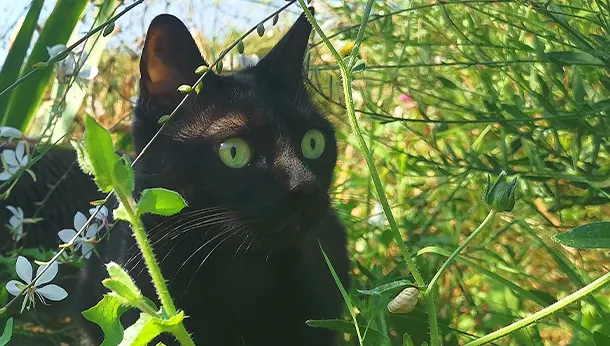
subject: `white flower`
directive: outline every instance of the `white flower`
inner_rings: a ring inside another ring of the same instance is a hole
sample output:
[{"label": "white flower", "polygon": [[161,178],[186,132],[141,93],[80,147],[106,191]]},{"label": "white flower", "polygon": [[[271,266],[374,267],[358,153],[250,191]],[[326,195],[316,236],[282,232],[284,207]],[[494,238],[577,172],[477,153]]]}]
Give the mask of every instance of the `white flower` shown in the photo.
[{"label": "white flower", "polygon": [[[75,71],[79,70],[77,77],[86,80],[91,80],[96,77],[99,71],[96,66],[82,68],[87,59],[88,56],[86,52],[79,53],[81,52],[70,51],[66,58],[56,63],[56,70],[57,78],[61,83],[65,83],[73,76]],[[67,48],[64,44],[60,44],[50,47],[46,47],[51,60]]]},{"label": "white flower", "polygon": [[379,227],[386,225],[387,223],[382,205],[378,202],[375,202],[372,213],[373,214],[368,220],[369,224]]},{"label": "white flower", "polygon": [[17,145],[15,150],[7,149],[3,151],[2,156],[3,161],[5,161],[8,167],[4,172],[0,173],[0,181],[5,181],[11,178],[19,169],[24,168],[28,161],[28,156],[25,152],[25,146],[23,142],[19,142]]},{"label": "white flower", "polygon": [[255,66],[259,61],[259,57],[255,54],[250,55],[250,56],[243,54],[239,54],[235,57],[240,67],[245,68]]},{"label": "white flower", "polygon": [[[100,227],[105,227],[108,223],[108,210],[106,206],[101,206],[99,212],[95,215],[95,219],[102,221]],[[90,208],[89,211],[90,215],[93,215],[98,207],[93,207],[95,208]]]},{"label": "white flower", "polygon": [[[66,298],[68,294],[63,288],[57,285],[53,284],[42,286],[54,279],[58,271],[58,264],[54,262],[49,265],[47,270],[39,277],[31,287],[27,289],[22,311],[26,307],[35,306],[35,294],[39,298],[42,303],[46,305],[45,298],[54,301],[60,301]],[[28,260],[23,256],[19,256],[16,265],[16,269],[17,275],[24,281],[11,280],[6,285],[7,292],[17,297],[33,279],[32,272],[32,266]],[[36,276],[37,276],[48,266],[41,266],[37,269]]]},{"label": "white flower", "polygon": [[9,218],[9,224],[15,234],[15,240],[18,241],[20,240],[23,234],[24,211],[19,207],[14,207],[9,204],[6,208],[14,215]]},{"label": "white flower", "polygon": [[22,137],[22,133],[17,129],[16,128],[3,126],[4,127],[0,127],[0,137],[4,137],[8,138],[8,142],[10,143],[11,142],[13,138],[20,138]]},{"label": "white flower", "polygon": [[[74,250],[77,251],[81,248],[83,256],[88,259],[91,255],[91,251],[93,248],[93,242],[100,226],[96,223],[91,223],[84,234],[79,235],[74,241]],[[58,232],[58,236],[64,243],[68,243],[86,223],[87,219],[85,215],[79,211],[74,215],[74,229],[64,229]]]}]

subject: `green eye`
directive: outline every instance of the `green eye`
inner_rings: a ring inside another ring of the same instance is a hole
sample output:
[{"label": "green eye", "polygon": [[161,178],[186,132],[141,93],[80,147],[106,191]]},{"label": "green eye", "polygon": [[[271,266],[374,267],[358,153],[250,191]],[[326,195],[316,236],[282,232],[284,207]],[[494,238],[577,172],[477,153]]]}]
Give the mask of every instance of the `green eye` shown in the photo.
[{"label": "green eye", "polygon": [[325,147],[325,140],[324,136],[320,131],[315,129],[310,129],[312,130],[307,131],[302,139],[301,148],[304,156],[309,159],[316,159],[320,157],[324,151]]},{"label": "green eye", "polygon": [[221,143],[218,151],[220,159],[228,166],[232,168],[241,168],[247,165],[250,161],[252,157],[252,152],[250,147],[247,142],[242,139],[238,138],[232,138]]}]

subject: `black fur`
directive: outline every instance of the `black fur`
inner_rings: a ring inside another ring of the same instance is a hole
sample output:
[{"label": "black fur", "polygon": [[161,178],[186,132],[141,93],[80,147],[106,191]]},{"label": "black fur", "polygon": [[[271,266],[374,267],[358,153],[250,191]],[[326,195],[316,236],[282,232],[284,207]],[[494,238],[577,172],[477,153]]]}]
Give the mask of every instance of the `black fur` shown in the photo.
[{"label": "black fur", "polygon": [[[305,320],[340,318],[344,303],[321,253],[319,243],[324,248],[344,286],[349,286],[345,230],[330,206],[328,193],[337,156],[336,142],[332,126],[315,108],[303,83],[303,60],[311,27],[303,14],[287,34],[258,65],[230,75],[207,74],[199,95],[193,94],[135,166],[137,191],[152,187],[163,187],[177,191],[188,201],[189,207],[178,215],[170,218],[147,215],[144,222],[175,304],[189,316],[184,322],[198,345],[231,346],[315,345],[328,346],[338,344],[339,335],[326,329],[306,327]],[[173,110],[182,97],[175,89],[182,84],[192,84],[198,77],[194,72],[197,67],[205,63],[189,32],[180,20],[170,15],[160,15],[150,25],[141,60],[141,92],[132,129],[136,151],[140,151],[158,129],[158,119]],[[96,247],[103,257],[92,256],[85,269],[78,291],[76,311],[81,311],[94,305],[106,291],[100,281],[107,276],[103,264],[111,260],[125,265],[148,298],[156,297],[139,252],[127,226],[119,222],[108,238]],[[218,145],[232,137],[239,137],[249,142],[253,152],[252,163],[242,168],[229,168],[218,157]],[[327,144],[322,156],[314,160],[305,158],[301,151],[301,141],[306,131],[315,128],[322,132]],[[83,321],[94,344],[100,344],[101,331],[92,323]],[[131,323],[137,316],[135,312],[125,316],[124,322]],[[172,345],[172,338],[168,336],[162,341]]]}]

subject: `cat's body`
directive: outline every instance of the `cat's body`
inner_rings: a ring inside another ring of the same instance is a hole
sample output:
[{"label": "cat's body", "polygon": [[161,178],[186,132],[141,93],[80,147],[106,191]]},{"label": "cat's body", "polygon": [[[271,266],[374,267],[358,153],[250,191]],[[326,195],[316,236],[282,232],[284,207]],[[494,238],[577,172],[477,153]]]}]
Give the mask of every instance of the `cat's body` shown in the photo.
[{"label": "cat's body", "polygon": [[[304,86],[302,65],[311,26],[302,15],[284,38],[254,67],[226,76],[207,73],[200,94],[192,93],[181,109],[135,165],[137,191],[152,187],[162,187],[178,191],[188,201],[189,207],[173,218],[145,215],[144,224],[177,308],[185,310],[187,330],[192,333],[197,345],[231,346],[336,345],[340,335],[325,329],[308,327],[305,320],[339,318],[345,306],[320,249],[324,249],[344,286],[349,287],[345,229],[330,206],[328,192],[337,155],[336,143],[332,126],[315,109]],[[205,63],[187,28],[175,16],[163,15],[154,19],[149,29],[141,60],[140,97],[132,128],[136,150],[140,152],[159,128],[158,119],[173,110],[183,97],[175,90],[182,84],[193,84],[198,78],[194,70]],[[103,264],[112,260],[125,266],[145,295],[156,300],[156,295],[128,226],[119,222],[110,235],[96,247],[102,258],[93,255],[88,261],[75,296],[75,317],[101,299],[106,290],[100,283],[107,275]],[[81,319],[90,343],[97,345],[102,341],[98,326]],[[134,309],[123,321],[130,324],[138,316]],[[167,337],[162,340],[170,346],[173,338]]]}]

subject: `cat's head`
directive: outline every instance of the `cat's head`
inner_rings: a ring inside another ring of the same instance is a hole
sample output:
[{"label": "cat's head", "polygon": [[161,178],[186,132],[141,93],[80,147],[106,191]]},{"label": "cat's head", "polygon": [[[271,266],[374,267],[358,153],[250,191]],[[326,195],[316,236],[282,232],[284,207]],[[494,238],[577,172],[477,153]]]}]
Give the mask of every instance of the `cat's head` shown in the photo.
[{"label": "cat's head", "polygon": [[[201,91],[197,94],[193,92],[144,155],[136,168],[138,188],[162,186],[176,190],[186,198],[191,210],[218,207],[238,216],[228,222],[251,229],[255,228],[262,238],[276,234],[302,233],[328,211],[329,204],[328,191],[337,157],[337,150],[333,127],[316,109],[304,85],[303,64],[312,25],[301,15],[291,29],[257,65],[228,75],[218,75],[210,70],[203,80]],[[138,153],[148,143],[160,126],[158,122],[161,117],[171,112],[185,96],[176,90],[182,84],[192,85],[199,77],[194,71],[201,65],[207,65],[188,30],[180,20],[170,15],[162,15],[155,18],[149,28],[141,59],[140,97],[133,125],[134,144]]]}]

